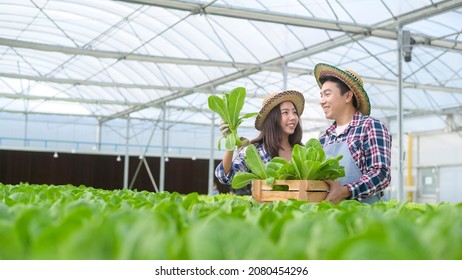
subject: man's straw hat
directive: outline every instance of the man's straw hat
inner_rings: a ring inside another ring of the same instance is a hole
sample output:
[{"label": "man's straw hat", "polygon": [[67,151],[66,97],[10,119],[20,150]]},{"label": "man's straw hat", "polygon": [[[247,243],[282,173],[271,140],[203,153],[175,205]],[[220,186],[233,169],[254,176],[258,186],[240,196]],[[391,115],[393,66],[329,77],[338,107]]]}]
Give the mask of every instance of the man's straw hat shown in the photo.
[{"label": "man's straw hat", "polygon": [[319,79],[324,76],[332,76],[337,78],[346,84],[350,89],[353,93],[357,101],[357,107],[356,109],[364,115],[370,115],[371,108],[368,96],[366,92],[363,87],[363,82],[361,78],[354,71],[350,70],[342,70],[334,66],[322,63],[320,63],[315,66],[314,71],[315,77],[318,84],[321,89],[322,85]]}]

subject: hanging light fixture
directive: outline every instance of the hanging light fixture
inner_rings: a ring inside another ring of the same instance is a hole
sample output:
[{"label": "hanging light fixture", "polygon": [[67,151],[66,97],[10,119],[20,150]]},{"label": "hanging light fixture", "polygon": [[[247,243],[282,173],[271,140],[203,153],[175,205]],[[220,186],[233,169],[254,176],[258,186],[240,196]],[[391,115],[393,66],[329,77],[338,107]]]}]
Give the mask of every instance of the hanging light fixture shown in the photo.
[{"label": "hanging light fixture", "polygon": [[121,160],[121,158],[119,154],[116,159],[116,161],[120,162]]},{"label": "hanging light fixture", "polygon": [[59,156],[60,155],[56,152],[54,152],[53,156],[54,158],[58,158]]}]

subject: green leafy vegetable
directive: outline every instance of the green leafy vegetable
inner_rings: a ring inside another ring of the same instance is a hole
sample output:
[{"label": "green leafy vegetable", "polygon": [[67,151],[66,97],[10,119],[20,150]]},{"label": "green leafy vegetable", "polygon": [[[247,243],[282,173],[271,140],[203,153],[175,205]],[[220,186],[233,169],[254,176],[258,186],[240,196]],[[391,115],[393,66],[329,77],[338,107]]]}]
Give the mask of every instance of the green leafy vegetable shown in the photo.
[{"label": "green leafy vegetable", "polygon": [[244,172],[237,172],[234,176],[232,182],[232,188],[237,189],[238,189],[242,188],[246,186],[253,180],[258,180],[259,178],[258,176],[252,173]]},{"label": "green leafy vegetable", "polygon": [[269,176],[268,175],[265,168],[265,165],[258,152],[254,144],[250,145],[246,148],[246,162],[247,166],[254,174],[260,178],[265,179]]},{"label": "green leafy vegetable", "polygon": [[216,196],[200,195],[196,193],[184,194],[164,192],[160,193],[124,189],[106,190],[82,186],[63,185],[58,186],[21,183],[16,185],[0,184],[0,260],[201,260],[291,260],[295,259],[314,260],[456,260],[462,260],[462,204],[443,202],[433,204],[408,202],[386,201],[367,205],[355,200],[346,200],[335,205],[327,201],[316,204],[292,200],[260,204],[249,202],[247,197],[223,194]]},{"label": "green leafy vegetable", "polygon": [[238,172],[234,175],[231,186],[236,189],[244,187],[249,184],[250,184],[252,180],[261,179],[265,179],[269,178],[266,170],[265,165],[258,152],[254,144],[250,144],[252,145],[247,146],[245,151],[246,155],[246,162],[247,166],[253,173],[243,172]]},{"label": "green leafy vegetable", "polygon": [[297,144],[293,146],[292,154],[292,158],[291,156],[293,166],[295,167],[296,177],[301,179],[302,180],[307,177],[308,169],[309,168],[305,165],[306,153],[306,149],[302,146],[301,146]]},{"label": "green leafy vegetable", "polygon": [[246,152],[246,162],[248,167],[251,172],[252,176],[243,175],[249,173],[240,174],[234,177],[232,183],[233,188],[236,186],[242,187],[250,184],[252,180],[265,180],[268,185],[272,185],[275,180],[317,180],[330,179],[334,180],[345,176],[344,167],[339,163],[343,156],[341,155],[334,157],[327,157],[318,139],[312,138],[304,146],[296,144],[293,148],[290,162],[280,157],[275,157],[265,165],[262,160],[256,148],[253,144],[248,146]]},{"label": "green leafy vegetable", "polygon": [[310,139],[309,139],[305,145],[305,146],[307,150],[307,159],[313,160],[314,161],[323,162],[326,160],[326,156],[322,146],[318,139],[312,138]]},{"label": "green leafy vegetable", "polygon": [[[241,87],[237,87],[229,93],[224,93],[222,97],[214,96],[210,96],[208,99],[208,108],[217,113],[224,122],[228,124],[230,133],[226,136],[225,145],[226,150],[233,150],[236,146],[241,148],[242,144],[240,138],[237,132],[237,129],[244,119],[250,118],[259,114],[257,113],[248,113],[243,116],[240,116],[240,113],[243,107],[246,96],[246,92],[245,88]],[[221,141],[224,137],[224,136],[219,139],[218,144],[218,148],[221,149]]]}]

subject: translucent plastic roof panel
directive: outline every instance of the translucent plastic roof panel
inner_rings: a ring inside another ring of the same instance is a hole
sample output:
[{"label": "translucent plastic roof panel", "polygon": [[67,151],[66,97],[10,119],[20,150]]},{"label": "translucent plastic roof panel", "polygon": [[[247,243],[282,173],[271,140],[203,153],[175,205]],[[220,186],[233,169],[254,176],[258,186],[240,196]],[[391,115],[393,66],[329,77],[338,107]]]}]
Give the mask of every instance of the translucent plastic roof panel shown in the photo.
[{"label": "translucent plastic roof panel", "polygon": [[[391,120],[396,119],[399,75],[403,78],[403,110],[406,116],[429,116],[461,112],[462,80],[462,0],[418,0],[412,1],[390,0],[358,0],[350,1],[300,0],[239,1],[229,0],[210,1],[140,0],[125,1],[59,0],[4,0],[0,4],[0,112],[23,114],[83,116],[106,123],[115,119],[128,117],[149,122],[160,119],[164,107],[167,111],[166,122],[180,124],[196,123],[205,126],[211,123],[212,115],[207,106],[207,98],[212,94],[219,94],[239,86],[246,87],[248,95],[244,111],[257,111],[265,95],[284,89],[294,89],[305,93],[307,110],[302,118],[306,131],[312,131],[329,124],[319,106],[319,89],[312,74],[314,66],[321,62],[352,69],[362,77],[372,105],[372,112],[376,117]],[[410,31],[412,39],[412,61],[398,60],[399,37],[400,31]],[[402,62],[402,73],[398,72],[398,62]]]}]

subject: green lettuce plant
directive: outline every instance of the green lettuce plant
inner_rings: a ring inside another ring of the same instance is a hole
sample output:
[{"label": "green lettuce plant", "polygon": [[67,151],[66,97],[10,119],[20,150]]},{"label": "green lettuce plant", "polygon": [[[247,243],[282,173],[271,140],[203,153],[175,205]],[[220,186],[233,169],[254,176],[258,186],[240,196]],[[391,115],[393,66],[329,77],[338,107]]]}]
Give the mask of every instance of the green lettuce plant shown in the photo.
[{"label": "green lettuce plant", "polygon": [[241,188],[249,184],[254,180],[265,180],[266,185],[273,185],[276,180],[319,180],[330,179],[334,180],[345,176],[344,167],[339,163],[343,156],[341,155],[334,157],[327,157],[318,139],[312,138],[306,142],[304,146],[296,144],[293,148],[290,162],[280,157],[275,157],[265,164],[261,158],[255,146],[252,144],[247,147],[246,154],[246,162],[247,166],[251,172],[244,172],[240,171],[236,173],[232,181],[232,187],[236,189]]},{"label": "green lettuce plant", "polygon": [[22,183],[15,185],[0,183],[0,260],[267,260],[458,260],[462,260],[462,203],[424,203],[385,201],[368,205],[355,200],[345,200],[335,205],[328,201],[312,204],[306,201],[290,200],[260,204],[241,196],[222,194],[216,196],[200,195],[196,193],[182,194],[165,192],[161,193],[123,189],[105,190],[83,186],[62,185],[58,186]]},{"label": "green lettuce plant", "polygon": [[244,119],[250,118],[259,114],[257,112],[253,113],[248,113],[243,116],[239,115],[243,107],[246,96],[246,92],[245,88],[241,87],[237,87],[229,93],[224,93],[222,97],[216,96],[210,96],[208,99],[208,107],[219,115],[224,122],[228,124],[230,133],[226,137],[222,136],[218,142],[218,149],[221,149],[221,143],[222,139],[226,139],[225,144],[226,150],[233,150],[236,146],[241,148],[242,144],[240,137],[238,136],[237,129]]}]

